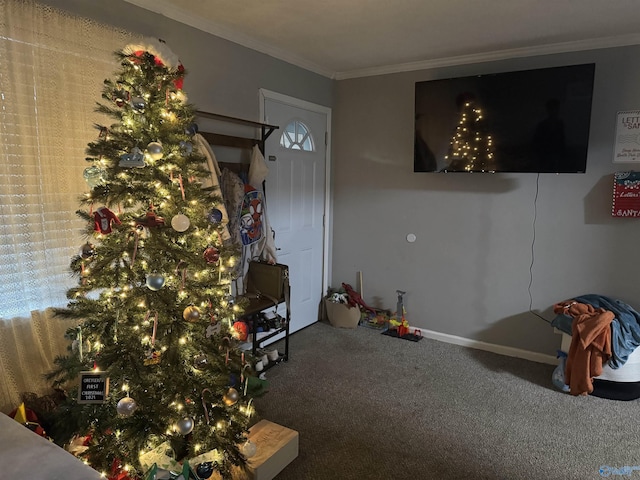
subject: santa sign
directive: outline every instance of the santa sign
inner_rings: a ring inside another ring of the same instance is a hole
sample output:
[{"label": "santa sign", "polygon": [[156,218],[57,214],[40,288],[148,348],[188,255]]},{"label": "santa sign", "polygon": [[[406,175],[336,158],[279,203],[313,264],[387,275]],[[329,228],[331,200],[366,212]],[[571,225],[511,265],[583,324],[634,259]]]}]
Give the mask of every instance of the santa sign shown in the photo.
[{"label": "santa sign", "polygon": [[627,171],[625,172],[615,172],[614,177],[612,214],[613,217],[640,217],[640,172]]}]

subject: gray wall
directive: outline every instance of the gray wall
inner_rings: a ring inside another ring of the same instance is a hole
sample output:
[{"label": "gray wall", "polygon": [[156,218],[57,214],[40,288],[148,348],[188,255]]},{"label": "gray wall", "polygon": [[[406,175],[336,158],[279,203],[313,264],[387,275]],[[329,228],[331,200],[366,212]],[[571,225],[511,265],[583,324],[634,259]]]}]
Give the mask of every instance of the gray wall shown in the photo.
[{"label": "gray wall", "polygon": [[[262,88],[325,106],[331,106],[334,82],[327,78],[188,26],[120,0],[101,1],[71,0],[40,0],[41,2],[72,13],[139,34],[163,39],[178,56],[188,72],[184,85],[189,101],[201,110],[259,122],[259,89]],[[251,128],[198,120],[200,128],[220,133],[251,136],[255,133]]]},{"label": "gray wall", "polygon": [[[338,81],[333,126],[333,286],[346,282],[356,284],[356,272],[363,271],[365,300],[372,304],[395,309],[396,289],[405,290],[406,317],[412,326],[486,342],[554,355],[561,341],[548,324],[529,312],[530,307],[551,321],[553,303],[585,293],[607,294],[640,308],[640,288],[636,276],[640,235],[640,220],[611,218],[612,172],[634,168],[630,165],[612,164],[616,111],[640,108],[640,46],[487,63]],[[563,65],[596,62],[596,73],[587,174],[540,174],[530,301],[529,289],[537,174],[447,174],[413,173],[414,82],[431,79]],[[416,243],[406,242],[408,232],[417,235]]]},{"label": "gray wall", "polygon": [[[536,174],[457,175],[413,174],[413,136],[414,82],[430,79],[589,62],[597,62],[589,158],[586,175],[540,175],[535,236],[531,308],[551,320],[551,304],[582,293],[601,293],[640,306],[640,291],[634,275],[640,227],[637,220],[610,218],[612,172],[633,167],[611,163],[616,111],[640,108],[640,46],[531,58],[347,80],[337,82],[181,24],[122,1],[46,0],[47,4],[135,32],[164,39],[189,70],[184,89],[199,109],[254,120],[259,120],[258,89],[263,88],[333,108],[333,189],[332,286],[345,282],[356,285],[356,272],[363,271],[366,301],[379,306],[394,308],[396,289],[406,290],[405,303],[412,326],[483,341],[552,354],[561,342],[549,326],[528,311],[536,180]],[[253,133],[223,125],[205,125],[201,128],[240,135]],[[409,232],[417,235],[417,242],[410,244],[404,239]]]}]

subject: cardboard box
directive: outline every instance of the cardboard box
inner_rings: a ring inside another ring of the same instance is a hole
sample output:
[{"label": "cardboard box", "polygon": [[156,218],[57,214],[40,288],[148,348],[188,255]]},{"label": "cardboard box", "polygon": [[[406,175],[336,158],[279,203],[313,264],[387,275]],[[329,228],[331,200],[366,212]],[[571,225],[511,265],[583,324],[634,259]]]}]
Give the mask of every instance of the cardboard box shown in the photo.
[{"label": "cardboard box", "polygon": [[[271,480],[299,455],[299,432],[266,420],[261,420],[248,430],[248,439],[256,445],[256,454],[247,460],[247,469],[234,468],[232,476],[234,480]],[[220,480],[220,475],[214,473],[209,480]],[[207,461],[205,457],[198,457],[194,466],[201,461]]]},{"label": "cardboard box", "polygon": [[248,439],[257,445],[256,455],[248,459],[248,468],[251,480],[271,480],[298,456],[299,448],[299,436],[298,432],[288,428],[266,420],[262,420],[249,429]]},{"label": "cardboard box", "polygon": [[328,300],[325,300],[328,320],[334,327],[347,328],[357,328],[361,315],[360,309],[357,307],[350,307],[344,304],[332,302]]}]

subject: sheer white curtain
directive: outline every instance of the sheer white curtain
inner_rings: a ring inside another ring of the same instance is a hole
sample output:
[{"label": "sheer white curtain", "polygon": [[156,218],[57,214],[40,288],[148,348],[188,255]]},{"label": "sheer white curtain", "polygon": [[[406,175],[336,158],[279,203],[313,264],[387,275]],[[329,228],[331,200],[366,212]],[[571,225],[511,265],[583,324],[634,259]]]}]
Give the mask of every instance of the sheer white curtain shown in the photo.
[{"label": "sheer white curtain", "polygon": [[15,407],[23,391],[42,393],[48,388],[40,376],[50,369],[53,356],[64,351],[66,344],[61,336],[70,325],[67,321],[51,319],[46,307],[66,305],[65,291],[75,283],[67,270],[71,258],[85,241],[80,232],[83,223],[74,215],[79,206],[78,197],[88,188],[81,173],[89,165],[84,161],[86,144],[98,136],[94,124],[109,121],[94,112],[96,102],[101,100],[102,81],[111,76],[118,66],[112,53],[134,40],[130,33],[27,0],[0,0],[0,408],[3,412]]}]

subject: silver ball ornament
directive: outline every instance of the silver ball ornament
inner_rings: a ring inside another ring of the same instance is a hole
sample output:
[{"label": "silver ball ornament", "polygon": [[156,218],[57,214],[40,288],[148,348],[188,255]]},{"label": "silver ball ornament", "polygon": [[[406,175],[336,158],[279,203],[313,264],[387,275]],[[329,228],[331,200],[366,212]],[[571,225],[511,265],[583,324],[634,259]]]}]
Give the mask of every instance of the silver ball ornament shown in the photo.
[{"label": "silver ball ornament", "polygon": [[173,229],[179,232],[184,232],[189,228],[190,224],[190,220],[186,215],[182,214],[178,214],[173,217],[171,221],[171,225]]},{"label": "silver ball ornament", "polygon": [[132,398],[127,396],[118,401],[116,408],[118,414],[125,417],[131,416],[137,410],[137,405],[136,401]]},{"label": "silver ball ornament", "polygon": [[180,149],[181,153],[187,156],[191,155],[193,152],[193,145],[191,142],[181,141],[179,144]]},{"label": "silver ball ornament", "polygon": [[80,256],[85,259],[89,258],[95,254],[95,247],[91,243],[87,242],[80,248]]},{"label": "silver ball ornament", "polygon": [[164,286],[165,280],[164,276],[160,274],[156,273],[152,273],[147,275],[146,281],[146,285],[150,290],[155,291],[160,290]]},{"label": "silver ball ornament", "polygon": [[83,176],[88,185],[92,188],[96,186],[104,183],[104,176],[105,172],[97,166],[93,165],[94,166],[87,167],[83,172]]},{"label": "silver ball ornament", "polygon": [[221,210],[217,209],[218,208],[213,208],[208,212],[207,217],[208,221],[213,224],[216,224],[221,222],[223,218],[223,214],[222,214]]},{"label": "silver ball ornament", "polygon": [[250,458],[254,456],[256,454],[257,450],[257,445],[249,440],[247,440],[241,447],[241,452],[246,458]]},{"label": "silver ball ornament", "polygon": [[192,123],[185,128],[185,133],[189,135],[195,135],[197,132],[198,134],[199,129],[198,125],[196,123]]},{"label": "silver ball ornament", "polygon": [[238,392],[235,388],[231,387],[223,397],[223,401],[227,406],[231,406],[238,402],[238,401],[240,397]]},{"label": "silver ball ornament", "polygon": [[200,354],[194,357],[194,359],[193,364],[194,362],[194,368],[199,369],[201,369],[205,367],[208,363],[208,359],[206,355],[204,354]]},{"label": "silver ball ornament", "polygon": [[137,97],[132,97],[130,101],[132,106],[136,112],[140,113],[144,113],[146,107],[146,103],[144,99],[144,98],[135,96]]},{"label": "silver ball ornament", "polygon": [[183,418],[177,422],[177,428],[178,432],[182,435],[187,435],[192,432],[192,431],[194,427],[194,422],[193,418],[189,417],[184,417],[186,418]]},{"label": "silver ball ornament", "polygon": [[158,160],[162,158],[163,156],[163,149],[162,145],[158,142],[152,142],[147,145],[146,150],[146,151],[150,158],[154,160]]}]

